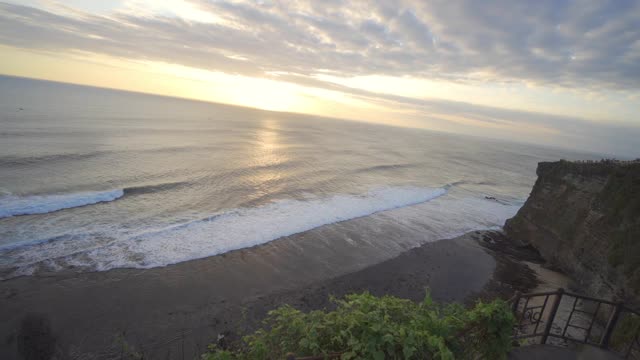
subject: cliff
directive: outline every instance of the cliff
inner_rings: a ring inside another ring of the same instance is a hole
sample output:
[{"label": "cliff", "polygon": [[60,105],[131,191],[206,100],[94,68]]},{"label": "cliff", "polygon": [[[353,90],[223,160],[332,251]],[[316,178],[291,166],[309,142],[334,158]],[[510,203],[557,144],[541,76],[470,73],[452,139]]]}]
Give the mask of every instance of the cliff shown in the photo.
[{"label": "cliff", "polygon": [[539,163],[537,171],[538,178],[528,199],[515,217],[506,222],[505,229],[508,236],[521,245],[530,245],[536,248],[551,265],[565,272],[576,281],[592,296],[617,299],[630,302],[636,305],[640,304],[640,161],[625,162],[610,160],[598,162],[570,162],[562,160],[558,162],[547,162]]}]

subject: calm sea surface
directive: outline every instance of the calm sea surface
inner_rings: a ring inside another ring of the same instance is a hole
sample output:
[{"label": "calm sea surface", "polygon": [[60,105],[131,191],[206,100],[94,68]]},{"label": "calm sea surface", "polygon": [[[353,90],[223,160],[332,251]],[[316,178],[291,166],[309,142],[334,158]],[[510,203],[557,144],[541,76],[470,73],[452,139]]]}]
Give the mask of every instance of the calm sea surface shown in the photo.
[{"label": "calm sea surface", "polygon": [[[55,83],[5,77],[0,77],[0,279],[72,268],[78,271],[157,267],[258,245],[286,236],[333,225],[332,238],[317,239],[330,248],[333,241],[350,241],[344,230],[353,219],[369,218],[358,223],[364,235],[373,227],[394,226],[416,234],[406,247],[450,237],[475,229],[498,228],[521,207],[534,182],[537,161],[564,159],[586,159],[589,155],[402,128],[281,113]],[[404,239],[391,237],[382,239],[365,239],[369,245],[383,250]]]}]

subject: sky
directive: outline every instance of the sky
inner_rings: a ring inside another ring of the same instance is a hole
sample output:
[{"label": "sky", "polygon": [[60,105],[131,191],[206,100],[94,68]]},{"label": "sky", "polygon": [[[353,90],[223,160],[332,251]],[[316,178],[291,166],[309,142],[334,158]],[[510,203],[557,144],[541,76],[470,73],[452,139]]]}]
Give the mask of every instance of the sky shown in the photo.
[{"label": "sky", "polygon": [[247,1],[186,0],[0,0],[0,74],[20,76],[196,99],[278,111],[297,112],[599,152],[625,157],[640,157],[640,120],[636,114],[640,107],[640,0],[547,0],[525,1],[504,0],[362,1],[337,0]]}]

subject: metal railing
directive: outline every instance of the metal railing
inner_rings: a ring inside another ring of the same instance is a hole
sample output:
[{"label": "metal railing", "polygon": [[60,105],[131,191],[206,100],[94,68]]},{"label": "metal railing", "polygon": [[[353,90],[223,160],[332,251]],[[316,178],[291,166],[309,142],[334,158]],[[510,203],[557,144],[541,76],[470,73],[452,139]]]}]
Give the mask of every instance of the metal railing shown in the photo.
[{"label": "metal railing", "polygon": [[517,293],[512,302],[512,306],[517,322],[513,338],[525,345],[536,343],[564,346],[570,342],[588,344],[618,353],[626,359],[640,359],[640,313],[626,307],[623,303],[604,300],[567,292],[561,288],[555,291],[525,294]]}]

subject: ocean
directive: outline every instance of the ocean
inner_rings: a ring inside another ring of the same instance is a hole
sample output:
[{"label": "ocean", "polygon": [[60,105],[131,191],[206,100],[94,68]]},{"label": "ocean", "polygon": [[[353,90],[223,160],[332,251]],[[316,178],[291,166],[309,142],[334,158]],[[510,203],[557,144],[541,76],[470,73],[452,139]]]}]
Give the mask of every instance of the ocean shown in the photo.
[{"label": "ocean", "polygon": [[62,271],[104,271],[117,268],[147,268],[160,267],[261,245],[295,234],[307,234],[305,242],[315,249],[318,258],[339,250],[344,262],[376,262],[427,242],[450,238],[472,230],[500,228],[522,206],[536,178],[535,173],[537,162],[564,159],[591,159],[598,156],[554,149],[429,131],[287,113],[280,113],[211,103],[11,77],[0,77],[0,279]]}]

